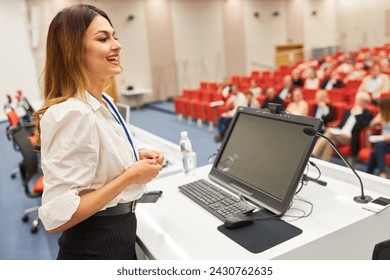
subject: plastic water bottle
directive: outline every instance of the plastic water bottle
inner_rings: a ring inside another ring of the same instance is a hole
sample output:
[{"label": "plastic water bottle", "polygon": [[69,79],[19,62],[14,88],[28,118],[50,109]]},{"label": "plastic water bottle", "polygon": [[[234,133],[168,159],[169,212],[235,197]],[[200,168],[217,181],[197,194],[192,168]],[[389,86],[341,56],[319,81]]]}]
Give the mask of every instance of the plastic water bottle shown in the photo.
[{"label": "plastic water bottle", "polygon": [[196,154],[192,149],[192,145],[190,139],[189,139],[187,131],[182,131],[180,135],[181,135],[180,144],[180,148],[182,155],[183,168],[185,173],[189,175],[194,173],[195,168],[197,167]]}]

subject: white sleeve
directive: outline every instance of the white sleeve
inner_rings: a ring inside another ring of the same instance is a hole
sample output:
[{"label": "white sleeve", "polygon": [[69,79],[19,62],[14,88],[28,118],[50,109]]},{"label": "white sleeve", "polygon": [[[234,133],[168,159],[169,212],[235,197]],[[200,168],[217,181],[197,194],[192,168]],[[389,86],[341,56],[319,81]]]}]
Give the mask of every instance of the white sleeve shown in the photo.
[{"label": "white sleeve", "polygon": [[99,146],[95,120],[93,116],[93,112],[85,108],[79,108],[75,107],[50,108],[44,115],[40,123],[41,127],[41,143],[42,168],[44,175],[44,190],[42,200],[42,205],[39,210],[39,215],[47,231],[51,230],[63,224],[69,220],[77,209],[80,202],[79,191],[89,187],[95,176],[99,158],[98,152]]}]

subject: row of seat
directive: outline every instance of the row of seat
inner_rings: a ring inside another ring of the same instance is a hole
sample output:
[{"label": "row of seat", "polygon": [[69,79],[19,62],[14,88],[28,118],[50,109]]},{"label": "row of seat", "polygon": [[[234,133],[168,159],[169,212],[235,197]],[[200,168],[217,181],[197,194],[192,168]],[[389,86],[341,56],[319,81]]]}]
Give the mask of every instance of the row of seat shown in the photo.
[{"label": "row of seat", "polygon": [[[223,94],[214,89],[184,89],[182,95],[174,99],[175,110],[181,120],[185,117],[191,122],[193,120],[197,120],[199,126],[204,122],[208,123],[211,126],[216,123],[220,115],[227,110],[223,105],[229,96],[223,96]],[[339,111],[349,104],[353,104],[357,89],[343,88],[335,88],[327,91],[328,92],[329,100],[336,108]],[[317,90],[315,89],[303,89],[303,98],[313,107],[315,102],[315,98]],[[261,105],[263,104],[265,97],[264,93],[261,95],[256,97]],[[291,100],[286,100],[286,106]],[[337,116],[341,117],[339,112]],[[390,96],[388,92],[386,95]]]}]

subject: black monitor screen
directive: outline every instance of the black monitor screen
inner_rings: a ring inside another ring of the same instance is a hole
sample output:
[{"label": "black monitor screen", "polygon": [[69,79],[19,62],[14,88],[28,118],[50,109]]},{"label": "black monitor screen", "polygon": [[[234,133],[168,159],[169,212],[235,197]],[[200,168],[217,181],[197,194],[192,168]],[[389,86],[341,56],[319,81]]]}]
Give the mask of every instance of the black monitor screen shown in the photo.
[{"label": "black monitor screen", "polygon": [[287,210],[311,153],[314,143],[314,136],[309,136],[303,132],[303,128],[310,126],[318,132],[322,124],[320,119],[283,114],[273,114],[267,111],[247,108],[240,108],[232,122],[228,133],[210,173],[210,178],[217,181],[232,191],[245,196],[250,200],[274,213],[281,214]]}]

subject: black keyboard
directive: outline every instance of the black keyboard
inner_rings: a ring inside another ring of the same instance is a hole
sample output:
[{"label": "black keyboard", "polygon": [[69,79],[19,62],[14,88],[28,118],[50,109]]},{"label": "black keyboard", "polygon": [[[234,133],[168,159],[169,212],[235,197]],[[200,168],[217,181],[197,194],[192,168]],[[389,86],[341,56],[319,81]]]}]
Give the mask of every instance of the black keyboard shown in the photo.
[{"label": "black keyboard", "polygon": [[256,209],[250,205],[246,202],[236,197],[206,181],[207,180],[200,179],[200,180],[183,185],[179,186],[179,190],[188,197],[190,198],[205,209],[223,221],[225,220],[227,216],[234,214],[242,214],[251,212]]}]

